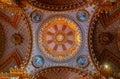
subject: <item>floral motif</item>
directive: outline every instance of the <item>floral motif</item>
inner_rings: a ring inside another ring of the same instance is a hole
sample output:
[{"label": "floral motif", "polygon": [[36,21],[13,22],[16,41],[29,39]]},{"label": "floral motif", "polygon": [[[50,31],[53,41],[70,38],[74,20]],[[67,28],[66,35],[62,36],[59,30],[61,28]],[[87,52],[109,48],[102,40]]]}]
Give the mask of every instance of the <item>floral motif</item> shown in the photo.
[{"label": "floral motif", "polygon": [[39,44],[40,48],[44,51],[42,52],[45,53],[48,57],[53,59],[54,60],[58,61],[59,59],[59,61],[63,60],[67,58],[70,58],[75,55],[75,54],[79,49],[81,45],[81,31],[74,22],[68,19],[62,18],[58,18],[60,19],[54,18],[56,19],[50,19],[50,22],[48,22],[44,25],[43,26],[39,32],[38,35],[39,33]]}]

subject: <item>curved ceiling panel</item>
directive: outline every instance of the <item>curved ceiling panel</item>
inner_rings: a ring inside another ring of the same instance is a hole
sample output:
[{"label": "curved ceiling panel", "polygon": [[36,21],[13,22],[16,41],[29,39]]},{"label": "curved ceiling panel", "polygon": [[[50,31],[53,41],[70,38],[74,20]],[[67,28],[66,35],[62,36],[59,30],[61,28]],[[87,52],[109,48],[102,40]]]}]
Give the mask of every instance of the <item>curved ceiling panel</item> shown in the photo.
[{"label": "curved ceiling panel", "polygon": [[[31,28],[27,19],[24,13],[19,7],[12,9],[14,8],[10,7],[9,10],[1,10],[0,15],[0,43],[3,49],[4,44],[3,44],[5,39],[5,47],[3,52],[2,50],[2,54],[0,58],[0,71],[8,71],[10,67],[14,67],[15,66],[20,67],[22,63],[23,64],[26,65],[31,55],[32,47],[32,35]],[[21,12],[17,12],[18,9]],[[0,54],[1,52],[1,46],[0,48]],[[4,32],[5,36],[3,34]]]},{"label": "curved ceiling panel", "polygon": [[55,66],[57,67],[52,67],[46,68],[40,71],[39,71],[32,75],[33,78],[40,79],[85,79],[90,78],[88,79],[93,79],[91,75],[84,71],[79,70],[79,69],[69,67]]},{"label": "curved ceiling panel", "polygon": [[85,0],[28,0],[28,2],[32,5],[33,5],[42,9],[48,10],[59,11],[69,10],[73,9],[78,8],[87,4],[87,1]]},{"label": "curved ceiling panel", "polygon": [[[97,18],[97,21],[93,21],[95,22],[90,26],[89,33],[89,43],[90,53],[94,53],[95,55],[95,56],[99,62],[99,65],[104,66],[106,64],[108,64],[111,68],[112,66],[112,70],[116,72],[119,71],[120,67],[119,65],[120,63],[120,49],[119,51],[120,45],[120,38],[119,40],[120,36],[120,17],[118,17],[120,14],[120,9],[116,10],[114,10],[110,12],[108,11],[104,11],[98,15],[100,15],[101,16]],[[92,58],[94,58],[93,56]]]}]

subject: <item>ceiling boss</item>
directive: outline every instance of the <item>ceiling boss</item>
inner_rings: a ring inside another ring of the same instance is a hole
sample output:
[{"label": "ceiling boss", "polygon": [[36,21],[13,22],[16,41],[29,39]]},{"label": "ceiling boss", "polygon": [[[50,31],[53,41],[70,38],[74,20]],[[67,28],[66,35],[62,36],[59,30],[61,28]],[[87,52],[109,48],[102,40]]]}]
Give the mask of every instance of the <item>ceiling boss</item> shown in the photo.
[{"label": "ceiling boss", "polygon": [[47,57],[56,61],[60,61],[72,58],[78,51],[81,45],[81,31],[80,29],[74,21],[73,23],[73,21],[63,17],[59,17],[57,18],[53,18],[48,21],[50,22],[46,22],[44,25],[43,24],[38,33],[39,45],[40,49],[44,50],[42,51]]}]

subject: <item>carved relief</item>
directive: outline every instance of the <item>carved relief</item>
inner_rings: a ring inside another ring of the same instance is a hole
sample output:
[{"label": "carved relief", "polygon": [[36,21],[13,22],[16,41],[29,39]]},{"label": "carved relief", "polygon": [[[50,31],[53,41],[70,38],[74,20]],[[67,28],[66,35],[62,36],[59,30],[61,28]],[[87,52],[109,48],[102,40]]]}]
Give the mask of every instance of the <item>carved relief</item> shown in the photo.
[{"label": "carved relief", "polygon": [[104,33],[99,34],[99,38],[98,38],[100,43],[102,44],[100,45],[107,45],[112,42],[113,38],[113,35],[111,33],[107,32],[102,32]]},{"label": "carved relief", "polygon": [[21,45],[19,44],[23,43],[24,38],[19,34],[16,33],[12,35],[11,39],[12,43],[16,45]]}]

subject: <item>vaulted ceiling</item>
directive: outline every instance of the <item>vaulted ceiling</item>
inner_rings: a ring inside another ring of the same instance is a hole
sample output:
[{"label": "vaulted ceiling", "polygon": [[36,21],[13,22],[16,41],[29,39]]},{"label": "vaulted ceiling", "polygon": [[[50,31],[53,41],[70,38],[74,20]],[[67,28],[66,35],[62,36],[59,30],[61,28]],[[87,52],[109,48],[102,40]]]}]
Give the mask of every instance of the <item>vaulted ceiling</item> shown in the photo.
[{"label": "vaulted ceiling", "polygon": [[[8,72],[11,67],[23,68],[27,69],[26,74],[29,74],[31,78],[35,79],[65,79],[63,78],[70,79],[88,79],[86,78],[95,79],[98,77],[107,77],[120,78],[119,74],[120,72],[120,66],[119,68],[120,62],[120,1],[118,0],[71,0],[73,1],[67,0],[0,0],[0,72]],[[106,66],[107,63],[107,68]]]}]

